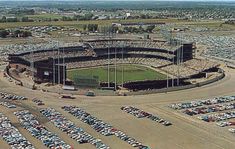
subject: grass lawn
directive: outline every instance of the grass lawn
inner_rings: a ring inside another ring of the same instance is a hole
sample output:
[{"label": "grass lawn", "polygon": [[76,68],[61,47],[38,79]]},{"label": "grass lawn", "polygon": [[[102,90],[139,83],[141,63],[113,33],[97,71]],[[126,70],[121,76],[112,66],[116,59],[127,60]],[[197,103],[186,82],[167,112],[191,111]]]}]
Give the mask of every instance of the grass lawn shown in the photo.
[{"label": "grass lawn", "polygon": [[39,14],[37,15],[26,15],[27,17],[35,19],[44,19],[48,18],[55,19],[57,19],[55,18],[59,19],[63,17],[61,15],[51,14]]},{"label": "grass lawn", "polygon": [[[162,74],[151,69],[143,66],[131,65],[123,65],[124,73],[124,82],[132,81],[151,80],[162,79],[166,79],[166,75]],[[102,66],[104,67],[89,68],[85,69],[76,69],[68,70],[67,74],[69,79],[73,80],[78,76],[83,76],[86,78],[92,78],[96,75],[99,79],[99,81],[108,82],[108,67],[106,66]],[[121,84],[122,82],[122,65],[118,65],[117,68],[117,80],[118,84]],[[115,78],[115,68],[114,66],[110,66],[110,81],[113,82],[114,82]]]},{"label": "grass lawn", "polygon": [[[22,22],[4,23],[0,23],[0,28],[12,28],[22,26],[42,26],[47,25],[64,26],[72,26],[76,27],[79,26],[86,24],[97,24],[100,26],[105,26],[110,25],[114,22],[123,22],[121,23],[128,22],[163,22],[170,23],[175,22],[173,23],[179,22],[183,22],[176,19],[134,19],[132,20],[98,20],[80,21],[61,21],[53,22],[55,21],[47,22]],[[39,18],[51,17],[54,18],[60,17],[58,15],[46,14],[42,15],[40,15],[28,16],[32,18],[34,17]]]}]

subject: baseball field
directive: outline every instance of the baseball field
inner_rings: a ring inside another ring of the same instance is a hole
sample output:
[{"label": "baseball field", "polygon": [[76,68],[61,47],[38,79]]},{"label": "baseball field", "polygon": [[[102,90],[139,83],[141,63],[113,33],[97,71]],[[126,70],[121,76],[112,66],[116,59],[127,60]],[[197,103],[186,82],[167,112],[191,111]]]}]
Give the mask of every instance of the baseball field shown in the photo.
[{"label": "baseball field", "polygon": [[165,75],[154,70],[143,66],[135,65],[117,65],[115,71],[115,66],[113,65],[112,64],[109,68],[109,72],[108,70],[108,66],[96,67],[90,68],[76,69],[68,70],[68,72],[67,74],[69,79],[74,80],[78,77],[91,78],[98,79],[98,81],[103,82],[107,82],[108,80],[108,75],[110,81],[113,82],[115,81],[115,73],[116,71],[116,76],[117,82],[118,84],[122,83],[122,78],[123,80],[123,82],[135,81],[150,80],[159,80],[166,79],[166,75]]}]

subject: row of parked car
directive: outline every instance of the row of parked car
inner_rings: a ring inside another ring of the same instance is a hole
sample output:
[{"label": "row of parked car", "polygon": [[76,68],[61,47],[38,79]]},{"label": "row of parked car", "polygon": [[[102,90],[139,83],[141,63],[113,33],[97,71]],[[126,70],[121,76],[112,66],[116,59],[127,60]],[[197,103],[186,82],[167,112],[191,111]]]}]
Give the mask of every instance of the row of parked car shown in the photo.
[{"label": "row of parked car", "polygon": [[10,146],[13,149],[35,149],[33,145],[24,137],[22,135],[17,128],[16,128],[12,125],[10,121],[6,116],[1,113],[0,114],[0,134],[1,138],[7,142]]},{"label": "row of parked car", "polygon": [[16,95],[3,92],[0,92],[0,96],[2,99],[13,100],[26,100],[27,98],[23,96],[20,96]]},{"label": "row of parked car", "polygon": [[149,148],[138,141],[132,137],[129,136],[120,130],[119,130],[115,128],[111,125],[105,122],[104,121],[97,118],[88,113],[84,110],[78,107],[74,106],[63,106],[62,109],[63,109],[71,114],[83,122],[89,125],[95,130],[101,134],[107,136],[115,135],[117,137],[124,141],[125,141],[134,147],[138,148],[139,149],[149,149]]},{"label": "row of parked car", "polygon": [[8,102],[0,102],[0,105],[4,106],[8,108],[16,108],[16,105],[12,104]]},{"label": "row of parked car", "polygon": [[[235,96],[225,96],[221,97],[217,97],[203,100],[196,100],[188,102],[180,103],[175,103],[168,106],[176,110],[182,110],[182,112],[188,115],[192,116],[202,114],[201,116],[198,116],[198,118],[206,122],[217,122],[216,125],[222,127],[230,126],[234,126],[235,124],[235,122],[230,122],[225,120],[227,120],[235,118],[235,111],[233,111],[235,108]],[[229,132],[235,133],[235,128],[228,128]],[[211,112],[216,112],[218,113],[208,114],[209,113],[213,113]],[[221,111],[225,111],[227,112],[219,113]]]},{"label": "row of parked car", "polygon": [[183,110],[183,113],[187,113],[186,114],[191,116],[200,114],[204,114],[214,112],[216,112],[228,110],[234,110],[235,108],[235,103],[226,103],[224,104],[220,104],[216,105],[208,106],[199,107],[190,109]]},{"label": "row of parked car", "polygon": [[38,120],[36,120],[35,116],[32,114],[27,110],[22,110],[24,111],[18,111],[13,113],[16,115],[20,122],[23,127],[31,133],[31,135],[39,140],[46,146],[49,148],[54,149],[71,149],[71,146],[67,144],[62,140],[55,134],[46,129],[43,125],[40,124]]},{"label": "row of parked car", "polygon": [[231,126],[235,126],[235,122],[228,122],[225,121],[216,123],[218,126],[222,127]]},{"label": "row of parked car", "polygon": [[109,147],[105,144],[99,139],[97,139],[83,130],[82,128],[75,126],[76,125],[72,122],[68,120],[59,112],[54,109],[50,108],[45,108],[47,109],[43,109],[39,111],[45,116],[57,127],[64,132],[67,133],[68,136],[75,140],[79,143],[81,144],[85,143],[89,143],[93,145],[98,149],[107,149],[111,148]]},{"label": "row of parked car", "polygon": [[147,118],[151,120],[155,121],[164,125],[164,126],[168,126],[172,125],[172,123],[163,119],[158,116],[154,115],[139,109],[135,107],[129,106],[123,106],[125,107],[121,107],[121,111],[122,110],[128,113],[133,115],[138,118]]},{"label": "row of parked car", "polygon": [[45,105],[43,101],[39,99],[36,99],[36,98],[31,101],[35,102],[38,106]]},{"label": "row of parked car", "polygon": [[227,112],[221,113],[212,114],[208,114],[200,116],[198,118],[207,122],[215,122],[224,121],[226,120],[235,118],[235,111],[231,111]]},{"label": "row of parked car", "polygon": [[199,107],[205,105],[210,105],[224,103],[235,101],[235,96],[222,96],[224,97],[219,97],[213,98],[202,100],[197,100],[188,102],[180,103],[175,103],[170,105],[170,107],[176,110],[180,110],[185,109]]}]

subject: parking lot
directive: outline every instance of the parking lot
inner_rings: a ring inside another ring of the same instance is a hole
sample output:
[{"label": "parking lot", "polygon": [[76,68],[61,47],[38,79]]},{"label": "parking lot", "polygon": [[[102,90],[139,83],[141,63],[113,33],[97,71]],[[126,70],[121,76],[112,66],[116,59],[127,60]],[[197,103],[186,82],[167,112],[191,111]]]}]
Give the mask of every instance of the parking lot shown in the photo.
[{"label": "parking lot", "polygon": [[101,134],[105,136],[109,136],[113,135],[117,137],[126,142],[132,146],[139,149],[148,149],[150,148],[144,145],[140,142],[129,136],[125,133],[122,131],[115,128],[109,124],[105,122],[104,121],[99,119],[88,113],[84,110],[78,107],[74,106],[63,106],[62,109],[63,109],[79,119],[85,123],[86,123],[92,127],[95,130]]},{"label": "parking lot", "polygon": [[217,126],[224,127],[229,127],[228,130],[229,132],[234,133],[235,117],[235,96],[220,96],[222,97],[218,97],[206,99],[189,101],[190,102],[177,103],[169,105],[170,108],[177,110],[187,115],[192,116],[209,123],[210,122],[214,122]]},{"label": "parking lot", "polygon": [[32,136],[36,138],[42,142],[46,147],[56,149],[71,149],[72,147],[64,142],[64,141],[55,134],[51,132],[37,121],[34,115],[32,115],[29,111],[25,110],[21,111],[14,112],[15,116],[16,115],[20,122],[22,126],[30,132]]},{"label": "parking lot", "polygon": [[21,148],[28,149],[35,149],[33,145],[20,133],[18,129],[14,127],[6,116],[1,113],[0,114],[0,132],[1,136],[8,144],[12,149],[17,149]]},{"label": "parking lot", "polygon": [[[235,135],[228,130],[235,127],[233,126],[219,127],[216,122],[206,122],[197,118],[202,115],[200,114],[192,116],[180,112],[187,109],[175,110],[168,106],[172,103],[185,103],[194,99],[197,101],[223,96],[221,95],[231,95],[234,91],[234,75],[228,76],[223,81],[201,88],[197,88],[183,91],[153,95],[119,97],[111,98],[110,96],[100,97],[93,97],[75,96],[75,99],[62,99],[60,95],[52,93],[43,93],[40,91],[34,91],[24,88],[20,88],[9,83],[9,85],[6,80],[1,80],[0,87],[4,86],[1,91],[15,94],[10,96],[1,96],[7,99],[1,99],[1,101],[16,105],[16,108],[8,108],[2,105],[0,107],[0,112],[1,112],[8,116],[14,127],[16,127],[24,137],[32,143],[35,148],[46,149],[47,147],[38,139],[32,136],[32,134],[22,126],[14,113],[18,111],[27,110],[36,117],[39,123],[47,128],[51,132],[56,135],[67,144],[68,144],[75,148],[80,148],[93,149],[97,147],[91,143],[85,143],[79,144],[78,137],[74,139],[69,136],[67,132],[63,132],[60,128],[55,126],[55,123],[39,112],[42,109],[53,109],[61,114],[58,118],[64,117],[68,121],[72,122],[74,128],[80,128],[85,132],[106,145],[112,149],[117,149],[121,148],[130,149],[135,147],[113,135],[109,136],[105,136],[98,132],[89,125],[61,108],[66,105],[73,105],[77,107],[81,107],[85,112],[123,132],[129,136],[130,136],[142,144],[154,149],[162,148],[167,149],[175,148],[176,149],[188,148],[193,149],[219,149],[223,148],[228,149],[233,149],[234,145]],[[120,109],[127,105],[136,108],[140,110],[159,117],[172,123],[172,125],[167,127],[155,121],[149,120],[147,117],[139,118]],[[219,112],[222,113],[227,112],[231,106],[232,101],[217,104],[212,102],[210,105],[204,105],[191,108],[209,107],[219,105],[224,105],[227,110]],[[22,95],[14,97],[27,97],[27,100],[14,100],[10,99],[16,95]],[[38,106],[36,102],[32,102],[34,98],[36,98],[46,104]],[[9,145],[4,140],[0,140],[6,147],[8,149]],[[206,108],[205,111],[213,110],[213,108]],[[223,106],[218,106],[218,110],[222,110]],[[210,90],[217,90],[217,92],[213,92]],[[208,114],[212,114],[216,112],[209,112]],[[234,119],[230,119],[229,121],[234,121]]]},{"label": "parking lot", "polygon": [[93,145],[98,149],[109,149],[109,147],[102,142],[102,140],[94,138],[94,137],[86,132],[81,128],[74,125],[74,123],[68,120],[60,113],[55,110],[55,109],[48,108],[46,109],[42,109],[40,112],[45,116],[57,127],[62,131],[67,133],[68,136],[75,140],[80,144],[87,143],[89,143]]},{"label": "parking lot", "polygon": [[131,106],[123,106],[125,107],[121,107],[121,111],[122,110],[128,113],[133,115],[138,118],[147,118],[153,121],[160,123],[165,126],[169,126],[172,125],[171,122],[168,121],[163,119],[156,115],[154,115],[139,109]]},{"label": "parking lot", "polygon": [[[207,50],[203,51],[202,56],[211,57],[213,58],[214,57],[221,59],[225,59],[231,61],[235,61],[235,44],[234,46],[235,40],[235,36],[233,35],[212,35],[208,33],[207,34],[203,34],[199,32],[191,32],[187,33],[183,33],[183,36],[180,37],[184,39],[183,40],[194,42],[198,43],[197,44],[203,45],[207,48],[205,49]],[[211,33],[213,33],[212,31]]]}]

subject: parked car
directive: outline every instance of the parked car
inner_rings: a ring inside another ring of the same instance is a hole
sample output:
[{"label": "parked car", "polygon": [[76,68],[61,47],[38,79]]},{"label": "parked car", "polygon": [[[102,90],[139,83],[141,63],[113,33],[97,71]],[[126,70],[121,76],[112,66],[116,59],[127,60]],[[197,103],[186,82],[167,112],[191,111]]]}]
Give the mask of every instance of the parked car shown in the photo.
[{"label": "parked car", "polygon": [[1,138],[5,141],[10,145],[12,149],[35,149],[35,147],[24,137],[22,135],[17,128],[14,127],[11,123],[6,116],[1,113],[0,114],[0,134]]},{"label": "parked car", "polygon": [[169,126],[173,124],[172,123],[163,119],[162,119],[158,116],[154,115],[139,109],[135,107],[129,106],[123,106],[125,107],[121,107],[121,111],[122,110],[132,115],[133,115],[138,118],[147,118],[151,120],[155,121],[159,123],[161,123],[165,126]]},{"label": "parked car", "polygon": [[75,126],[76,125],[72,122],[66,119],[62,114],[58,112],[55,109],[49,108],[45,109],[42,109],[40,112],[45,116],[57,127],[64,132],[67,133],[68,136],[75,140],[79,143],[81,144],[85,143],[89,143],[93,145],[98,149],[109,149],[110,147],[105,144],[99,139],[97,139],[83,130],[82,128]]},{"label": "parked car", "polygon": [[120,130],[119,130],[115,128],[111,125],[107,123],[102,120],[97,118],[91,114],[86,112],[86,111],[78,107],[74,106],[63,106],[62,109],[63,109],[71,114],[83,122],[89,125],[96,131],[105,136],[109,136],[113,135],[124,141],[128,143],[132,146],[138,148],[142,148],[147,147],[135,139],[129,136],[125,133]]},{"label": "parked car", "polygon": [[40,140],[43,144],[49,148],[56,148],[71,149],[71,146],[67,144],[62,140],[55,134],[51,132],[48,130],[37,121],[33,114],[31,114],[28,110],[25,110],[21,111],[14,112],[14,113],[17,117],[24,128],[30,132],[32,136],[33,136]]}]

